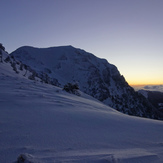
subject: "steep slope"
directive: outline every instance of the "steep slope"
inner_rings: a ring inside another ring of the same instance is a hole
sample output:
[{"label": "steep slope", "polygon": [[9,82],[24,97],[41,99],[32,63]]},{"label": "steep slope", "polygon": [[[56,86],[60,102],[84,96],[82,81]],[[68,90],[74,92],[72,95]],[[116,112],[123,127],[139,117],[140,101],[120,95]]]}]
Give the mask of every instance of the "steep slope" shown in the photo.
[{"label": "steep slope", "polygon": [[140,93],[152,103],[153,105],[154,106],[158,109],[160,110],[160,113],[161,111],[163,115],[163,92],[155,91],[141,90],[137,91]]},{"label": "steep slope", "polygon": [[160,119],[159,114],[151,104],[142,96],[137,93],[130,87],[114,65],[108,63],[107,60],[98,58],[92,54],[80,49],[77,49],[71,46],[58,47],[44,48],[35,48],[25,46],[27,47],[22,47],[11,53],[11,56],[18,60],[27,65],[36,72],[37,76],[45,78],[47,83],[51,83],[51,81],[55,81],[55,85],[62,87],[69,82],[74,82],[79,84],[80,90],[92,96],[117,110],[127,114],[139,116]]},{"label": "steep slope", "polygon": [[9,163],[16,162],[18,156],[19,163],[27,162],[28,163],[50,163],[54,162],[73,163],[103,163],[107,162],[114,163],[140,162],[145,163],[163,163],[163,122],[149,119],[139,118],[122,114],[98,101],[94,98],[80,92],[81,96],[76,96],[65,92],[60,88],[47,84],[31,80],[22,75],[21,72],[17,73],[12,68],[9,63],[4,62],[0,64],[0,146],[0,163]]},{"label": "steep slope", "polygon": [[8,57],[8,53],[5,51],[5,47],[0,43],[0,63],[4,63],[2,62]]}]

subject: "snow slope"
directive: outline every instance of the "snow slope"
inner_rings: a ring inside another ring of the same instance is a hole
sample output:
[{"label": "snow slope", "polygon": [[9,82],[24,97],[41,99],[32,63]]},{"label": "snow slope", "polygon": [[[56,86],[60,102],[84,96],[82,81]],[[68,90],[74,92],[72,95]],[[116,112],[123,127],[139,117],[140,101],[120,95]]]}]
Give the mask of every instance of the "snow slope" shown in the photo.
[{"label": "snow slope", "polygon": [[81,92],[81,96],[76,96],[65,92],[60,88],[34,81],[29,80],[20,74],[16,74],[11,68],[9,64],[0,63],[0,163],[11,163],[15,162],[20,154],[25,154],[20,157],[23,161],[23,157],[26,158],[26,162],[41,163],[55,163],[60,162],[73,163],[71,162],[78,163],[104,163],[108,162],[127,163],[133,162],[163,163],[163,122],[155,120],[134,117],[122,114],[91,97]]}]

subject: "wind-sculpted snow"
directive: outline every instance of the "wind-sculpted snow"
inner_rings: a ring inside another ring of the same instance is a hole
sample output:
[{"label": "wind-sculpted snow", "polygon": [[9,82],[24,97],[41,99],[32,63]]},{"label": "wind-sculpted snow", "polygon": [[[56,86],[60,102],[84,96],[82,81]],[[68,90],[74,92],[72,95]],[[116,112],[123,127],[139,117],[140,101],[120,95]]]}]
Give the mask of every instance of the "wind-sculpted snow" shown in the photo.
[{"label": "wind-sculpted snow", "polygon": [[20,61],[29,67],[34,70],[38,77],[42,78],[46,83],[51,83],[54,85],[62,87],[68,83],[78,83],[80,90],[92,96],[115,109],[126,114],[157,119],[161,119],[163,118],[159,112],[148,102],[146,98],[135,92],[128,84],[115,66],[107,62],[107,60],[98,58],[92,54],[80,49],[77,49],[71,46],[56,47],[46,48],[36,48],[25,46],[27,47],[22,47],[11,53],[11,56]]},{"label": "wind-sculpted snow", "polygon": [[0,163],[21,163],[25,162],[30,163],[50,163],[54,162],[73,163],[106,163],[104,162],[119,163],[138,162],[147,163],[163,163],[163,122],[161,121],[141,118],[125,115],[109,107],[90,96],[80,92],[80,96],[70,94],[57,87],[37,81],[31,80],[19,73],[15,73],[9,63],[0,63]]}]

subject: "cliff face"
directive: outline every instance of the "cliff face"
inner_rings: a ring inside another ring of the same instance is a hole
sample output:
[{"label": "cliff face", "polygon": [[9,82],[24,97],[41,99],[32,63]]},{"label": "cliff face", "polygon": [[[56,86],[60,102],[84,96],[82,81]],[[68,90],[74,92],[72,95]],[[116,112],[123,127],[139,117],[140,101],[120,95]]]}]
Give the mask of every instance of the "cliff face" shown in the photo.
[{"label": "cliff face", "polygon": [[151,118],[159,118],[159,114],[153,106],[141,95],[134,91],[132,87],[130,87],[123,76],[119,72],[117,68],[113,65],[107,62],[107,60],[98,58],[92,54],[80,49],[77,49],[71,46],[67,46],[46,48],[35,48],[26,46],[18,49],[10,54],[12,56],[17,60],[21,61],[21,62],[29,67],[40,77],[46,76],[47,83],[51,83],[51,81],[55,81],[55,85],[62,87],[69,82],[72,83],[78,83],[80,90],[92,96],[106,104],[121,112],[132,115]]}]

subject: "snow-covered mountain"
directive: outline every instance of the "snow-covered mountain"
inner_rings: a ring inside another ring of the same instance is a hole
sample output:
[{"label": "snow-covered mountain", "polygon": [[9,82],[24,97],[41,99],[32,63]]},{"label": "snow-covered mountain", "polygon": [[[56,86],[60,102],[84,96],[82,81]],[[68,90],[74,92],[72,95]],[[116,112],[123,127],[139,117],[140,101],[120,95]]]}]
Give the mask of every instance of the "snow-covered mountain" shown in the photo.
[{"label": "snow-covered mountain", "polygon": [[108,162],[113,163],[135,163],[139,162],[144,163],[163,163],[163,121],[149,119],[130,116],[121,113],[90,96],[81,92],[79,96],[67,93],[60,88],[52,85],[43,83],[38,77],[30,78],[33,74],[33,70],[28,68],[19,61],[14,60],[14,58],[8,58],[8,54],[3,51],[3,62],[0,62],[0,163],[56,163],[60,162],[65,163],[104,163]]},{"label": "snow-covered mountain", "polygon": [[151,118],[159,119],[161,118],[158,111],[142,96],[133,90],[133,88],[129,86],[125,79],[119,72],[117,68],[113,65],[107,62],[107,60],[98,58],[92,54],[80,49],[75,48],[71,46],[67,46],[46,48],[37,48],[26,46],[20,48],[10,54],[17,60],[20,61],[32,69],[35,75],[43,78],[46,83],[51,83],[57,86],[63,87],[66,83],[78,83],[80,90],[92,96],[115,109],[121,112],[132,115]]}]

